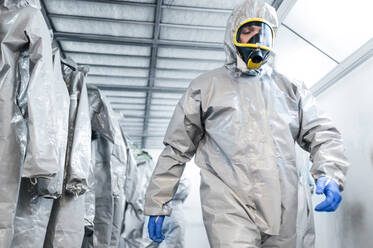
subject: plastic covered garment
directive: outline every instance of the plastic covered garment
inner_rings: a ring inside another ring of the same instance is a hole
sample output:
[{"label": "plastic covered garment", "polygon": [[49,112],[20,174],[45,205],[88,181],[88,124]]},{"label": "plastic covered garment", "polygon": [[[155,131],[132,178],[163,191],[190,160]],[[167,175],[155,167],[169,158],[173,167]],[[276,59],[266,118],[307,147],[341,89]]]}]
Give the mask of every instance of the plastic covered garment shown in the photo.
[{"label": "plastic covered garment", "polygon": [[[60,58],[58,49],[53,49],[53,64],[54,76],[51,80],[55,87],[55,98],[60,100],[56,103],[55,107],[59,109],[57,117],[58,121],[56,124],[60,139],[56,140],[56,148],[59,158],[59,170],[55,177],[49,180],[39,178],[34,183],[31,179],[24,178],[21,183],[21,187],[17,207],[15,222],[15,232],[12,244],[12,248],[21,247],[42,247],[47,229],[47,227],[53,204],[53,200],[62,194],[62,189],[65,161],[68,132],[69,97],[67,89],[62,77]],[[29,58],[26,53],[25,56],[21,56],[18,67],[22,69],[19,74],[24,78],[29,78],[28,73]],[[26,89],[28,87],[19,87]]]},{"label": "plastic covered garment", "polygon": [[146,247],[152,242],[150,239],[146,239],[147,235],[147,231],[144,213],[145,193],[152,173],[154,169],[154,164],[152,158],[146,152],[137,150],[133,146],[130,151],[133,157],[130,161],[127,177],[127,181],[125,187],[127,199],[126,200],[126,206],[124,215],[123,231],[121,234],[121,248],[135,248]]},{"label": "plastic covered garment", "polygon": [[88,168],[90,167],[91,151],[91,130],[89,110],[88,97],[86,82],[88,68],[86,67],[76,65],[74,61],[70,60],[63,60],[63,76],[69,91],[70,99],[69,122],[69,129],[65,173],[65,189],[69,194],[76,195],[82,195],[87,189]]},{"label": "plastic covered garment", "polygon": [[147,228],[148,218],[144,214],[145,193],[154,168],[154,164],[152,159],[148,153],[144,151],[132,150],[133,151],[136,164],[132,164],[133,169],[127,168],[132,172],[127,175],[126,190],[127,200],[125,213],[123,233],[121,235],[122,238],[120,248],[141,248],[170,247],[181,248],[185,247],[184,236],[185,236],[184,221],[184,215],[182,205],[189,193],[189,181],[186,179],[182,179],[179,184],[179,187],[172,201],[167,204],[172,206],[174,210],[171,216],[165,218],[162,230],[166,238],[162,243],[153,242],[149,237]]},{"label": "plastic covered garment", "polygon": [[22,176],[38,184],[42,181],[49,181],[60,171],[61,145],[67,137],[59,137],[64,132],[59,129],[59,112],[64,110],[59,109],[56,84],[54,84],[51,39],[50,34],[39,7],[38,1],[0,1],[0,57],[0,176],[0,247],[9,247],[12,240],[14,229],[14,221],[19,190]]},{"label": "plastic covered garment", "polygon": [[125,201],[126,201],[125,189],[127,162],[127,146],[122,135],[121,129],[119,123],[121,115],[113,112],[112,116],[114,123],[115,132],[114,141],[114,145],[112,155],[112,179],[116,183],[113,188],[114,203],[113,216],[111,238],[110,247],[115,248],[119,247],[120,241],[120,237],[124,220]]},{"label": "plastic covered garment", "polygon": [[120,234],[123,218],[125,196],[124,191],[124,186],[126,179],[126,166],[127,162],[126,153],[126,146],[123,139],[119,125],[119,120],[115,115],[103,94],[95,87],[89,86],[88,91],[92,132],[92,151],[94,154],[93,168],[94,180],[94,188],[89,190],[90,200],[85,203],[92,211],[94,208],[94,215],[93,226],[86,226],[86,231],[84,243],[85,247],[118,247],[120,238]]},{"label": "plastic covered garment", "polygon": [[[40,10],[40,4],[39,0],[3,0],[3,6],[9,8],[17,8],[26,7],[31,6],[29,7],[39,8]],[[1,1],[0,3],[1,5]]]},{"label": "plastic covered garment", "polygon": [[82,248],[93,248],[93,236],[94,229],[95,207],[95,187],[96,185],[94,172],[95,160],[95,154],[94,150],[96,145],[94,139],[96,138],[92,134],[91,151],[91,165],[88,172],[87,189],[85,196],[85,204],[84,227],[84,237],[83,241]]},{"label": "plastic covered garment", "polygon": [[312,199],[312,194],[314,191],[314,181],[309,171],[311,165],[308,154],[297,145],[296,146],[296,160],[298,171],[299,180],[298,181],[298,200],[297,221],[296,225],[297,243],[296,248],[311,248],[315,246],[315,232],[314,219]]},{"label": "plastic covered garment", "polygon": [[67,60],[62,60],[62,67],[63,77],[70,95],[69,124],[68,139],[64,172],[63,193],[61,197],[55,200],[48,226],[47,233],[44,244],[44,248],[53,247],[81,247],[84,234],[84,215],[85,217],[84,194],[87,188],[87,180],[91,156],[91,128],[89,114],[88,96],[86,84],[87,68],[76,65],[73,61]]},{"label": "plastic covered garment", "polygon": [[46,234],[49,220],[53,204],[53,199],[50,199],[39,196],[37,192],[37,188],[26,178],[22,178],[19,196],[19,200],[17,206],[16,216],[14,225],[15,227],[15,233],[10,247],[15,248],[42,248]]},{"label": "plastic covered garment", "polygon": [[318,107],[310,91],[301,83],[289,79],[266,64],[254,73],[243,72],[237,67],[237,57],[232,38],[237,25],[246,19],[261,18],[275,25],[277,21],[274,9],[260,1],[248,0],[234,10],[228,22],[225,44],[227,52],[226,66],[206,73],[193,80],[176,107],[164,139],[165,148],[160,156],[147,191],[145,209],[145,215],[170,215],[171,209],[167,204],[175,193],[186,162],[195,155],[195,162],[201,169],[201,203],[205,227],[211,247],[295,247],[298,191],[298,177],[295,155],[295,142],[310,153],[312,162],[311,173],[315,179],[325,175],[335,179],[342,188],[348,164],[345,157],[341,136],[330,120]]}]

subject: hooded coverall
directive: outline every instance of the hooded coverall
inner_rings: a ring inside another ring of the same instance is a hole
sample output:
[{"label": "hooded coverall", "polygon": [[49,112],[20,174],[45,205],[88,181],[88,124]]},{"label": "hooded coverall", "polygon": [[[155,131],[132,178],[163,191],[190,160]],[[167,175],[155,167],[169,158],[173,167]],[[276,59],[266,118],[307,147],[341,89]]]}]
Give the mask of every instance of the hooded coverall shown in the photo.
[{"label": "hooded coverall", "polygon": [[267,64],[254,72],[245,72],[237,67],[237,53],[233,41],[234,32],[243,21],[254,18],[261,18],[270,23],[275,30],[277,26],[277,15],[272,7],[260,1],[248,0],[233,11],[228,21],[225,38],[226,62],[223,67],[205,73],[193,80],[176,107],[164,139],[165,149],[161,154],[147,190],[145,208],[145,215],[170,215],[171,209],[167,204],[173,198],[186,163],[195,155],[195,162],[200,167],[201,179],[200,194],[204,223],[211,247],[237,248],[242,247],[296,247],[296,229],[298,198],[298,178],[296,161],[295,142],[308,152],[313,163],[310,171],[315,180],[322,176],[327,176],[335,180],[342,190],[348,163],[345,158],[341,135],[329,119],[318,107],[310,91],[301,83],[291,80]]}]

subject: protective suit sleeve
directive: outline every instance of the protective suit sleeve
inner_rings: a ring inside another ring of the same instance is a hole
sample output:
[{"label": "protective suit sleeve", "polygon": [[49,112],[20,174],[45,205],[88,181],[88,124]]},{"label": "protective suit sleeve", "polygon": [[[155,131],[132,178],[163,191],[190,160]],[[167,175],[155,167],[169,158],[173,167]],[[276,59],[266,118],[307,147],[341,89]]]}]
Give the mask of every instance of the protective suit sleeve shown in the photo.
[{"label": "protective suit sleeve", "polygon": [[152,175],[151,180],[147,189],[145,203],[145,215],[171,215],[171,208],[166,203],[173,199],[186,163],[192,158],[196,151],[200,140],[203,136],[204,132],[201,119],[201,93],[199,87],[193,88],[193,81],[191,85],[188,89],[177,105],[165,136],[164,140],[165,148],[159,157],[157,165]]},{"label": "protective suit sleeve", "polygon": [[179,183],[178,189],[177,190],[174,196],[173,201],[177,201],[178,200],[182,202],[184,202],[188,196],[190,191],[190,183],[188,179],[186,178],[182,178]]},{"label": "protective suit sleeve", "polygon": [[340,132],[337,129],[332,122],[319,108],[315,99],[310,91],[304,86],[300,86],[298,90],[299,117],[300,125],[297,142],[302,148],[310,153],[310,159],[313,163],[311,170],[311,174],[315,180],[322,176],[330,177],[337,182],[342,191],[347,169],[349,165],[344,153],[344,148]]}]

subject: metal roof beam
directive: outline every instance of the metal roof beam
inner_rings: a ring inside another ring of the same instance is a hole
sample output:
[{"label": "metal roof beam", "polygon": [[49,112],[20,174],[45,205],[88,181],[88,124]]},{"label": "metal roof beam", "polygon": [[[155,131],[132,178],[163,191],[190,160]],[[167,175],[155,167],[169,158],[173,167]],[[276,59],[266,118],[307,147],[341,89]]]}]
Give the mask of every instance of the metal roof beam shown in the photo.
[{"label": "metal roof beam", "polygon": [[144,99],[144,97],[130,96],[124,96],[112,95],[105,93],[104,92],[105,96],[105,97],[113,99],[112,98],[124,99],[122,98],[129,99]]},{"label": "metal roof beam", "polygon": [[[85,55],[100,55],[105,56],[122,57],[124,58],[129,57],[134,58],[132,57],[149,59],[151,58],[151,56],[139,55],[127,55],[121,54],[107,53],[97,52],[77,51],[65,50],[65,53],[69,53]],[[211,62],[223,62],[223,64],[225,60],[223,59],[219,59],[209,58],[211,59],[205,58],[190,58],[172,57],[158,56],[158,58],[163,59],[170,59],[176,61],[191,61],[196,62],[194,61]],[[174,69],[170,69],[168,70],[172,70]],[[185,71],[184,68],[183,71]]]},{"label": "metal roof beam", "polygon": [[56,32],[54,36],[59,41],[76,41],[94,43],[117,44],[126,45],[149,46],[156,42],[158,46],[177,47],[187,48],[196,49],[194,48],[213,50],[221,50],[225,47],[223,43],[211,42],[198,42],[190,41],[168,40],[160,40],[154,41],[153,39],[143,38],[132,38],[120,36],[103,35],[95,34],[70,33],[68,32]]},{"label": "metal roof beam", "polygon": [[[143,129],[143,133],[147,133],[148,129],[148,124],[150,116],[150,107],[152,98],[152,94],[155,81],[156,67],[157,63],[158,51],[158,42],[160,34],[160,27],[162,11],[162,6],[163,0],[158,0],[157,3],[154,16],[155,16],[155,20],[153,34],[153,44],[151,54],[149,73],[148,87],[150,88],[147,93],[145,105],[145,112]],[[141,147],[145,149],[146,137],[142,137],[141,146]]]},{"label": "metal roof beam", "polygon": [[98,74],[92,74],[94,73],[90,74],[89,73],[88,77],[96,77],[109,78],[126,79],[141,79],[145,80],[149,78],[148,77],[136,76],[126,76],[118,75]]},{"label": "metal roof beam", "polygon": [[[89,74],[88,77],[90,76],[93,77],[112,78],[123,79],[141,79],[145,80],[150,78],[149,77],[133,76],[128,76],[116,75],[112,75],[94,74]],[[186,81],[190,81],[193,79],[187,78],[177,78],[159,77],[154,77],[151,79],[156,80],[154,79],[161,80],[167,80],[180,81],[184,82]]]},{"label": "metal roof beam", "polygon": [[[121,96],[115,95],[111,95],[107,93],[105,93],[105,96],[110,99],[116,98],[117,99],[139,99],[143,100],[145,97],[128,96]],[[176,103],[177,105],[177,103],[179,100],[180,99],[175,99],[163,97],[154,97],[151,99],[156,100],[166,100],[175,101]]]},{"label": "metal roof beam", "polygon": [[[160,7],[163,8],[181,10],[197,11],[206,12],[227,13],[231,13],[232,10],[230,9],[209,8],[204,8],[188,6],[182,6],[169,4],[165,4]],[[117,4],[130,6],[134,6],[149,7],[155,8],[158,6],[157,5],[153,3],[137,2],[128,1],[116,0],[78,0],[81,1],[87,2],[102,3]]]},{"label": "metal roof beam", "polygon": [[319,95],[337,82],[352,71],[357,67],[372,57],[373,57],[373,38],[372,38],[356,51],[349,56],[333,69],[311,88],[311,90],[315,96]]},{"label": "metal roof beam", "polygon": [[[130,118],[134,119],[132,118],[144,119],[144,116],[134,115],[123,115],[125,119],[126,118]],[[152,116],[152,119],[163,120],[170,120],[170,117],[156,116]]]},{"label": "metal roof beam", "polygon": [[[133,107],[128,107],[116,106],[112,106],[113,108],[114,109],[118,111],[124,111],[122,112],[134,110],[135,111],[144,111],[145,109],[145,107],[138,108],[134,109]],[[162,114],[166,112],[163,110],[151,110],[151,112],[157,113],[161,113]],[[171,115],[160,115],[163,116],[171,118]]]},{"label": "metal roof beam", "polygon": [[55,18],[59,18],[77,20],[95,21],[106,22],[111,22],[127,24],[131,24],[150,25],[154,25],[154,22],[148,21],[139,21],[120,19],[110,18],[91,16],[73,15],[65,14],[49,13],[49,17]]},{"label": "metal roof beam", "polygon": [[111,4],[126,5],[133,6],[150,7],[155,7],[156,5],[152,3],[138,2],[127,1],[121,0],[80,0],[78,1],[88,2],[99,3],[103,3],[107,4],[107,3]]},{"label": "metal roof beam", "polygon": [[229,9],[213,8],[206,8],[198,7],[186,6],[176,5],[168,4],[170,5],[165,4],[161,7],[165,9],[179,10],[186,11],[207,12],[222,13],[230,14],[231,13],[233,9]]},{"label": "metal roof beam", "polygon": [[106,35],[92,34],[72,33],[66,32],[55,32],[54,36],[55,36],[56,40],[63,41],[75,41],[93,43],[117,44],[135,45],[140,46],[148,46],[152,44],[154,42],[150,39],[140,38],[134,38],[115,36]]},{"label": "metal roof beam", "polygon": [[186,88],[172,87],[159,87],[139,86],[132,86],[118,85],[114,85],[96,84],[89,83],[87,84],[95,86],[102,90],[113,91],[138,91],[138,92],[151,90],[155,92],[168,93],[184,93],[186,90]]},{"label": "metal roof beam", "polygon": [[292,29],[284,23],[282,23],[282,25],[298,37],[317,50],[326,56],[330,59],[334,61],[335,63],[339,64],[340,62],[335,59],[330,55],[325,52],[308,40],[294,30]]},{"label": "metal roof beam", "polygon": [[162,138],[165,136],[163,135],[149,135],[151,134],[146,135],[142,134],[144,135],[128,135],[131,137],[143,137],[141,138],[147,137],[145,138],[149,137],[153,137]]},{"label": "metal roof beam", "polygon": [[273,0],[273,1],[271,5],[272,5],[277,11],[279,7],[280,7],[284,0]]},{"label": "metal roof beam", "polygon": [[[154,25],[154,22],[146,21],[136,21],[123,19],[109,18],[100,17],[92,16],[70,15],[65,14],[49,13],[49,17],[77,20],[96,21],[104,22],[117,23],[129,24],[146,25]],[[211,30],[221,31],[225,31],[226,27],[224,26],[201,25],[194,25],[192,24],[188,25],[184,24],[164,23],[160,23],[160,26],[163,27],[181,28],[190,29]]]},{"label": "metal roof beam", "polygon": [[83,55],[97,55],[108,56],[117,57],[121,57],[126,58],[124,57],[129,57],[134,58],[132,57],[141,58],[149,59],[150,57],[151,56],[139,55],[131,55],[119,54],[109,53],[93,52],[81,51],[77,51],[65,50],[66,53],[71,53]]},{"label": "metal roof beam", "polygon": [[128,66],[116,65],[104,64],[100,64],[84,63],[77,63],[80,65],[85,65],[91,67],[96,67],[109,68],[126,69],[135,69],[146,70],[149,68],[145,66]]},{"label": "metal roof beam", "polygon": [[[133,103],[119,102],[110,102],[111,104],[120,105],[125,105],[125,106],[129,105],[133,105],[137,106],[142,104],[137,103]],[[166,104],[152,104],[152,106],[163,107],[170,107],[174,108],[176,104],[172,105]]]},{"label": "metal roof beam", "polygon": [[[77,63],[80,65],[85,65],[91,67],[97,67],[110,68],[129,69],[139,69],[146,70],[150,69],[148,67],[132,66],[111,65],[105,64],[99,64],[81,63]],[[167,68],[157,67],[157,70],[167,71],[174,72],[190,72],[201,73],[206,72],[206,70],[194,69],[181,69]]]},{"label": "metal roof beam", "polygon": [[286,17],[294,6],[296,4],[297,0],[275,0],[272,5],[273,6],[276,8],[278,17],[279,24],[280,24],[284,21]]}]

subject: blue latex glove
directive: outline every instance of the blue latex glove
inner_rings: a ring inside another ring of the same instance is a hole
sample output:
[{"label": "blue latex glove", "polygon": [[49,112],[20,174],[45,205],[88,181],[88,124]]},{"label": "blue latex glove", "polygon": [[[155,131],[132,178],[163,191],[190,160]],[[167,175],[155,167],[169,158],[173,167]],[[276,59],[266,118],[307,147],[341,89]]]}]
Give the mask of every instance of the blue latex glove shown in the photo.
[{"label": "blue latex glove", "polygon": [[158,242],[158,243],[162,242],[165,238],[165,237],[162,232],[162,227],[165,216],[163,215],[159,216],[150,216],[148,224],[148,230],[149,236],[154,242]]},{"label": "blue latex glove", "polygon": [[315,210],[320,212],[324,211],[325,212],[332,212],[336,210],[338,206],[342,199],[339,188],[338,184],[332,179],[327,177],[320,177],[316,182],[316,194],[325,194],[326,198],[325,200],[316,206]]}]

